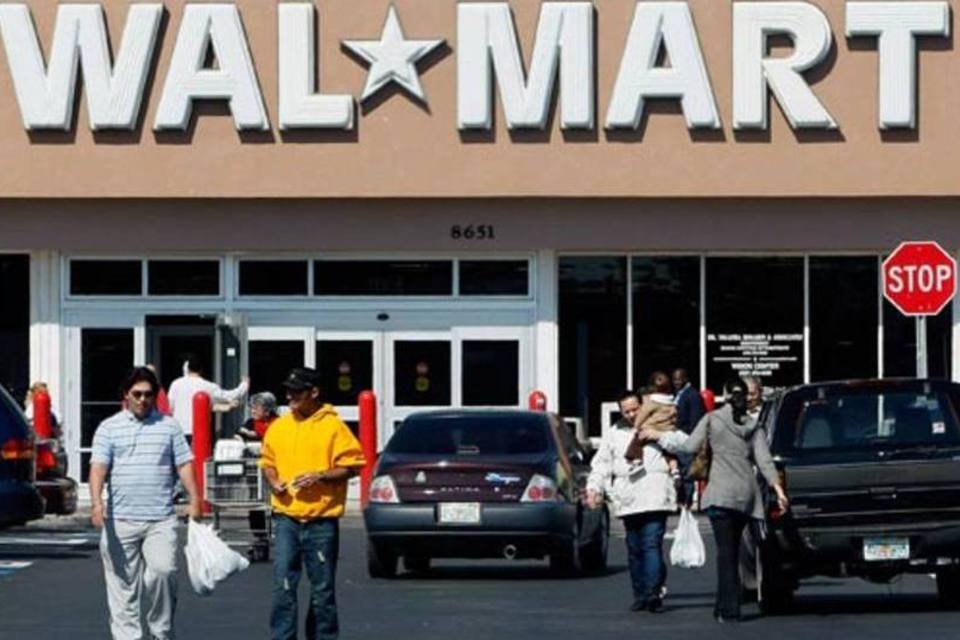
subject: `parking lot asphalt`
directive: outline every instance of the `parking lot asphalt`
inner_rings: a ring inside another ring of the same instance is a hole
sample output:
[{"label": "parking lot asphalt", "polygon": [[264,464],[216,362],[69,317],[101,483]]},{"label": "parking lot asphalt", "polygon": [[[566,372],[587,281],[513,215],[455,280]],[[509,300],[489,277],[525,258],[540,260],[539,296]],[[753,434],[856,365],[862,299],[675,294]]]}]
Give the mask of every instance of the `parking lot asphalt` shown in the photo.
[{"label": "parking lot asphalt", "polygon": [[[705,633],[721,637],[752,638],[861,638],[873,640],[900,638],[951,639],[960,636],[960,614],[939,609],[933,580],[927,576],[908,576],[888,585],[874,585],[859,580],[813,579],[802,584],[794,610],[787,616],[760,617],[754,605],[745,608],[746,621],[734,625],[719,625],[711,619],[715,571],[711,564],[696,570],[671,568],[664,614],[634,613],[627,611],[630,600],[622,535],[617,527],[611,542],[610,568],[605,575],[573,579],[555,578],[541,562],[475,561],[440,560],[429,573],[417,576],[402,574],[395,580],[372,580],[366,576],[364,527],[358,517],[343,519],[338,587],[342,638],[405,640],[441,638],[459,640],[568,638],[615,639],[651,634],[655,637],[691,639]],[[0,531],[0,637],[4,640],[79,640],[108,638],[104,586],[95,534],[78,519],[67,526],[34,526]],[[220,585],[212,596],[201,598],[191,591],[185,574],[181,576],[176,628],[180,639],[268,639],[271,564],[255,563],[245,572]],[[701,524],[711,560],[713,553],[708,525]],[[301,585],[301,608],[306,601],[305,584]]]}]

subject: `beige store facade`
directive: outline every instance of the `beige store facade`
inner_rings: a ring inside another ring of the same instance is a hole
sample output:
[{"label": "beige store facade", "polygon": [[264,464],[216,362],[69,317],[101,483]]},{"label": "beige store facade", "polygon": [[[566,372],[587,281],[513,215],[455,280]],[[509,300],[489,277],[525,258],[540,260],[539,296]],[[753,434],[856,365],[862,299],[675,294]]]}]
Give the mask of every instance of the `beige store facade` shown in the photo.
[{"label": "beige store facade", "polygon": [[[256,388],[275,389],[284,369],[299,363],[320,367],[348,421],[359,389],[375,388],[381,401],[381,440],[412,410],[448,406],[524,406],[530,390],[544,390],[552,408],[582,420],[587,433],[600,433],[602,405],[658,368],[686,367],[698,385],[716,388],[733,372],[759,372],[774,386],[841,377],[913,375],[916,364],[914,325],[881,300],[879,261],[903,239],[935,239],[954,254],[960,247],[957,108],[960,104],[950,2],[657,2],[614,0],[601,3],[347,1],[135,4],[106,0],[96,4],[10,3],[0,4],[0,244],[4,297],[12,309],[0,330],[10,361],[2,382],[18,391],[31,379],[49,380],[64,422],[74,471],[82,478],[96,421],[117,409],[116,381],[131,363],[155,362],[166,381],[175,376],[184,352],[200,352],[224,384],[249,372]],[[929,323],[930,375],[957,378],[956,311],[952,305]]]}]

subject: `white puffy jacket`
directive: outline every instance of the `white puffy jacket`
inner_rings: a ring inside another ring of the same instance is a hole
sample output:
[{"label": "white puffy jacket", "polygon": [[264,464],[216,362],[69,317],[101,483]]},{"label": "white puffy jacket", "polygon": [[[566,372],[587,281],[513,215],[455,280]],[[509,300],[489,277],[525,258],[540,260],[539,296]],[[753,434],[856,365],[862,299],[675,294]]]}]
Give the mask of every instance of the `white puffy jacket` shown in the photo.
[{"label": "white puffy jacket", "polygon": [[591,462],[591,470],[587,484],[588,489],[602,493],[611,501],[616,517],[622,517],[637,513],[659,511],[674,511],[677,506],[676,490],[669,472],[669,467],[661,449],[655,445],[643,446],[643,459],[630,462],[624,456],[634,434],[633,426],[625,425],[611,428],[602,440],[599,448]]}]

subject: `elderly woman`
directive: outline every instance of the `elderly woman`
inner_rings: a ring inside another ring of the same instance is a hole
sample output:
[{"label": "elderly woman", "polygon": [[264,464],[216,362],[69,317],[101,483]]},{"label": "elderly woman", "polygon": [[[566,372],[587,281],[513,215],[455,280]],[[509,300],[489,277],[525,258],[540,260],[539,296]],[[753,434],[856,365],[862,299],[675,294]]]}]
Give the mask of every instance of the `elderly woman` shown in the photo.
[{"label": "elderly woman", "polygon": [[277,401],[275,395],[270,392],[261,392],[252,395],[249,400],[250,416],[239,429],[238,433],[245,441],[262,441],[272,422],[277,419]]},{"label": "elderly woman", "polygon": [[788,502],[771,457],[765,435],[747,411],[747,384],[739,378],[726,385],[727,405],[704,416],[689,437],[681,431],[662,432],[647,428],[640,433],[642,438],[657,441],[664,450],[674,453],[694,454],[707,441],[712,452],[708,481],[702,503],[711,521],[717,548],[717,592],[714,614],[719,622],[740,620],[740,581],[738,570],[740,541],[744,529],[752,519],[764,520],[764,505],[754,469],[754,464],[775,492],[781,509],[787,509]]}]

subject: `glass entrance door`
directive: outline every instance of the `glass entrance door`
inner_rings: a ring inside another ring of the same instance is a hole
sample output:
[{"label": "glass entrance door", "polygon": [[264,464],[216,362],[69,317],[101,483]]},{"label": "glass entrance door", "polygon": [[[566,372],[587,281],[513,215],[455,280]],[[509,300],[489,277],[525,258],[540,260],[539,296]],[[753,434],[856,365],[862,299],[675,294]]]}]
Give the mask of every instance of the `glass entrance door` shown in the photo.
[{"label": "glass entrance door", "polygon": [[414,412],[459,407],[516,407],[525,405],[525,398],[531,387],[531,362],[529,331],[526,327],[486,327],[378,332],[355,332],[323,331],[317,332],[315,362],[323,381],[326,394],[344,420],[353,428],[357,428],[359,417],[357,405],[359,392],[372,389],[378,397],[378,447],[382,448],[405,417]]}]

